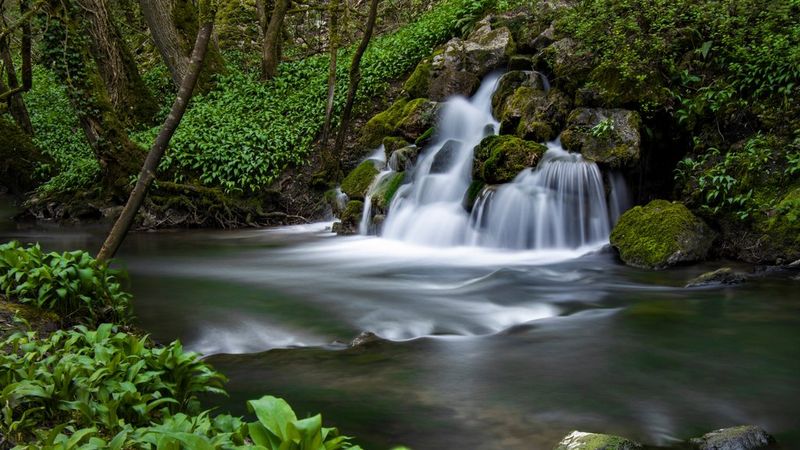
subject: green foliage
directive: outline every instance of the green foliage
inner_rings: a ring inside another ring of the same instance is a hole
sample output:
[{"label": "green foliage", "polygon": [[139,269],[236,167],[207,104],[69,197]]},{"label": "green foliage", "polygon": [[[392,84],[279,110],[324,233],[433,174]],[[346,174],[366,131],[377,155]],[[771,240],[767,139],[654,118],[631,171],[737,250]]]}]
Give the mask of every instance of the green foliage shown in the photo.
[{"label": "green foliage", "polygon": [[250,422],[228,415],[211,416],[209,411],[199,412],[198,394],[225,394],[221,387],[225,378],[193,354],[184,352],[178,341],[157,349],[148,339],[120,332],[110,324],[103,324],[95,331],[80,327],[41,338],[34,333],[17,333],[0,343],[7,352],[0,354],[0,378],[3,388],[0,393],[0,432],[19,449],[178,449],[361,450],[333,428],[323,427],[321,415],[299,420],[285,400],[269,396],[248,402],[248,407],[258,420]]},{"label": "green foliage", "polygon": [[590,132],[594,137],[601,138],[609,137],[614,130],[614,125],[613,121],[611,117],[606,117],[608,118],[602,120],[598,124],[591,128]]},{"label": "green foliage", "polygon": [[787,181],[798,169],[792,163],[792,153],[787,156],[789,164],[785,170],[781,171],[776,149],[779,145],[774,137],[757,134],[745,142],[741,149],[732,149],[723,155],[718,149],[713,148],[709,149],[696,158],[686,158],[679,163],[675,171],[676,181],[681,185],[687,186],[687,195],[693,205],[701,211],[711,215],[732,214],[740,220],[750,219],[762,209],[769,209],[774,198],[769,195],[763,199],[758,196],[757,189],[766,185],[765,179],[769,179],[773,184],[780,184],[781,180]]},{"label": "green foliage", "polygon": [[[268,83],[262,83],[253,75],[234,70],[229,75],[221,76],[214,91],[193,100],[193,106],[186,114],[159,169],[177,182],[197,180],[208,186],[218,186],[229,192],[251,192],[259,190],[273,182],[287,166],[303,164],[310,151],[312,142],[321,129],[324,120],[328,59],[327,55],[318,55],[298,61],[285,63],[280,66],[278,76]],[[358,94],[360,101],[383,96],[391,81],[408,72],[422,58],[429,55],[434,47],[457,32],[456,23],[469,12],[475,3],[488,4],[490,0],[446,0],[413,22],[391,34],[374,38],[362,61],[362,78]],[[337,117],[344,105],[348,82],[348,70],[354,47],[340,50],[334,111]],[[136,142],[149,145],[155,134],[155,130],[134,134]]]},{"label": "green foliage", "polygon": [[34,305],[40,308],[56,312],[68,323],[81,323],[92,325],[105,321],[126,321],[131,317],[130,304],[131,295],[122,290],[120,283],[121,273],[92,258],[88,253],[81,251],[58,253],[44,253],[38,245],[23,247],[18,241],[0,245],[0,287],[4,295],[21,303]]},{"label": "green foliage", "polygon": [[55,176],[39,188],[39,192],[45,193],[68,192],[90,187],[100,174],[100,166],[95,158],[71,106],[63,87],[56,79],[54,73],[35,65],[33,75],[33,88],[25,94],[24,99],[29,109],[34,131],[33,141],[40,150],[55,161]]},{"label": "green foliage", "polygon": [[81,326],[69,331],[58,331],[47,338],[38,338],[34,332],[14,334],[0,344],[6,351],[0,355],[0,412],[0,432],[14,441],[20,442],[35,437],[43,438],[50,427],[98,427],[115,434],[127,425],[144,426],[161,417],[180,412],[197,412],[199,406],[197,395],[203,393],[222,393],[221,386],[224,378],[191,353],[185,353],[178,341],[161,348],[152,348],[147,339],[119,332],[111,324],[102,324],[95,332]]}]

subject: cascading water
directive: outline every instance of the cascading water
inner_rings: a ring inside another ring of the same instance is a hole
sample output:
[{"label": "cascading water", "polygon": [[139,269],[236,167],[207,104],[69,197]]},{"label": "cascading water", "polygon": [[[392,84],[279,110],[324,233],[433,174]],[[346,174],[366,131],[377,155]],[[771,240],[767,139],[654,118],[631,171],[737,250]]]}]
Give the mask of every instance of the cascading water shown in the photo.
[{"label": "cascading water", "polygon": [[[382,237],[418,244],[449,247],[465,245],[512,249],[571,249],[607,243],[611,227],[629,205],[628,195],[624,180],[619,173],[607,174],[611,188],[608,202],[602,173],[596,164],[563,149],[558,141],[547,143],[548,149],[536,168],[523,170],[512,183],[484,188],[470,214],[463,206],[465,194],[471,182],[473,151],[483,138],[498,131],[499,124],[492,115],[492,96],[501,75],[493,74],[486,78],[473,98],[454,97],[447,102],[440,117],[437,140],[421,153],[415,166],[409,169],[406,184],[400,187],[391,204],[382,229]],[[368,194],[360,227],[362,235],[370,232],[371,198]],[[388,176],[396,172],[390,163],[376,178],[370,193]]]}]

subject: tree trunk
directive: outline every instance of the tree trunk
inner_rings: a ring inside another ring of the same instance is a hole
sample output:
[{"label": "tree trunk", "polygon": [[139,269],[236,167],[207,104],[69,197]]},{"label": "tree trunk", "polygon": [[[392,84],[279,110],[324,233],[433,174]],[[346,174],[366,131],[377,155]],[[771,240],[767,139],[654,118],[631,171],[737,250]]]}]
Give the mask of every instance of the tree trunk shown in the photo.
[{"label": "tree trunk", "polygon": [[76,0],[79,5],[83,9],[91,41],[91,50],[109,94],[111,102],[115,108],[119,117],[129,124],[150,124],[158,110],[158,104],[142,80],[132,55],[126,45],[117,26],[113,21],[108,5],[107,0]]},{"label": "tree trunk", "polygon": [[[198,32],[197,10],[191,0],[139,0],[142,12],[156,46],[171,74],[175,86],[179,89],[188,72],[193,40]],[[224,62],[218,48],[214,43],[210,42],[198,83],[199,89],[205,92],[211,85],[211,77],[217,73],[224,73]]]},{"label": "tree trunk", "polygon": [[46,30],[42,36],[43,60],[51,62],[53,70],[66,88],[67,94],[92,149],[103,170],[103,184],[113,192],[122,190],[127,184],[128,176],[136,171],[144,156],[141,148],[131,142],[111,103],[108,93],[89,49],[91,44],[87,34],[87,24],[84,23],[85,11],[76,4],[63,0],[47,0],[47,12],[51,19]]},{"label": "tree trunk", "polygon": [[[30,136],[33,134],[33,129],[28,111],[21,94],[25,91],[25,86],[19,83],[10,46],[9,36],[4,36],[0,38],[0,60],[5,68],[7,80],[7,84],[2,81],[2,71],[0,71],[0,94],[11,92],[6,98],[8,110],[21,130]],[[0,1],[0,25],[6,25],[3,15],[4,11]]]},{"label": "tree trunk", "polygon": [[[22,25],[21,51],[22,69],[22,80],[23,90],[28,91],[32,88],[32,33],[30,21],[26,20]],[[28,0],[20,0],[19,5],[20,15],[24,18],[29,11]]]},{"label": "tree trunk", "polygon": [[337,60],[339,40],[338,37],[338,30],[339,0],[331,0],[329,14],[329,38],[328,40],[329,52],[328,94],[327,99],[325,116],[321,141],[323,170],[328,174],[335,175],[339,166],[328,142],[330,133],[331,123],[334,106],[336,78]]},{"label": "tree trunk", "polygon": [[265,32],[262,51],[262,80],[268,80],[274,77],[277,72],[277,68],[281,58],[281,46],[283,22],[291,2],[291,0],[276,0],[270,18],[269,23]]},{"label": "tree trunk", "polygon": [[342,154],[345,138],[348,131],[349,125],[357,91],[361,78],[360,63],[371,39],[376,21],[378,0],[371,0],[369,14],[367,21],[365,32],[353,58],[349,72],[349,85],[346,103],[341,118],[335,149],[335,155],[334,160],[336,161],[338,172],[340,171],[339,162],[340,158],[338,156]]},{"label": "tree trunk", "polygon": [[160,161],[166,151],[167,147],[185,112],[199,77],[207,51],[214,24],[214,12],[210,8],[210,0],[206,0],[201,4],[200,19],[202,20],[189,64],[187,75],[182,82],[178,93],[169,115],[165,121],[145,161],[135,186],[122,212],[109,233],[97,256],[97,260],[106,261],[115,255],[131,226],[153,180]]}]

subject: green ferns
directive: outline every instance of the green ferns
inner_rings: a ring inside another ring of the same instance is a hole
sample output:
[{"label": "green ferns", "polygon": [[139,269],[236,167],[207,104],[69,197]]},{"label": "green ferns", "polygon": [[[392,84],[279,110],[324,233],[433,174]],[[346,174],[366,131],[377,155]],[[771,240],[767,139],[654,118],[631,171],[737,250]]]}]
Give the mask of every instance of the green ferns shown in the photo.
[{"label": "green ferns", "polygon": [[24,304],[30,304],[40,308],[58,313],[65,322],[92,325],[105,321],[112,321],[124,323],[131,318],[130,303],[131,295],[123,290],[120,284],[121,273],[92,258],[89,254],[83,251],[66,252],[61,254],[53,252],[45,253],[38,244],[24,248],[18,241],[0,245],[0,290],[5,296]]}]

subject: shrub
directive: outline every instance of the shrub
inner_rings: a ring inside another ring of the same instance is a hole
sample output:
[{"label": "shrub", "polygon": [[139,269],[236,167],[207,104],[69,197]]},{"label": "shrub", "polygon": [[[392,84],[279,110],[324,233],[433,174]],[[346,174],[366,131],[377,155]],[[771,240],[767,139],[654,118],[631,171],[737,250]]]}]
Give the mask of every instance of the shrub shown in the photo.
[{"label": "shrub", "polygon": [[84,251],[75,251],[62,253],[44,253],[38,244],[24,247],[18,242],[13,241],[0,246],[0,289],[8,297],[25,304],[31,304],[43,309],[57,312],[65,322],[92,325],[105,321],[125,322],[131,318],[130,303],[131,295],[123,290],[120,284],[121,273],[96,260]]}]

